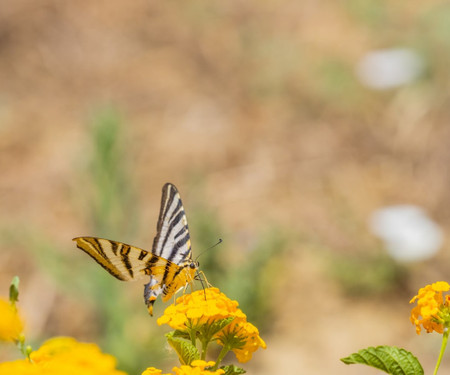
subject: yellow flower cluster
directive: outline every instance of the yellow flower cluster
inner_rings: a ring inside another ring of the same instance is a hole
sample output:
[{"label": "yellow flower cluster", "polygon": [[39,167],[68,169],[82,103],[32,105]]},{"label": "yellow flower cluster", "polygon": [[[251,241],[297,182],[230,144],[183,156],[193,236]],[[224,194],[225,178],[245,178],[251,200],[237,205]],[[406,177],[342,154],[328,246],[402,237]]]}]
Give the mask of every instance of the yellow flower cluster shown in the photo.
[{"label": "yellow flower cluster", "polygon": [[86,375],[125,375],[127,374],[116,369],[116,361],[114,357],[110,355],[102,353],[98,347],[94,344],[81,343],[72,338],[61,337],[59,338],[53,338],[45,342],[38,350],[31,353],[31,362],[25,359],[8,362],[0,363],[0,374],[21,375],[40,375],[44,374],[49,375],[77,375],[81,374]]},{"label": "yellow flower cluster", "polygon": [[245,314],[239,309],[237,301],[232,301],[224,294],[220,292],[218,288],[208,288],[203,290],[199,290],[192,293],[183,295],[176,300],[176,304],[173,304],[166,308],[163,315],[157,321],[158,325],[167,324],[173,328],[182,330],[188,327],[197,326],[230,317],[246,318]]},{"label": "yellow flower cluster", "polygon": [[[147,368],[141,375],[224,375],[225,369],[217,369],[223,359],[229,351],[234,351],[239,362],[247,362],[259,347],[266,348],[265,342],[261,339],[257,328],[247,321],[247,317],[238,307],[237,301],[231,300],[216,288],[208,288],[178,298],[175,304],[169,306],[158,320],[158,325],[167,324],[180,332],[175,332],[167,335],[170,345],[176,350],[181,362],[190,364],[172,368],[171,374],[163,374],[162,370],[152,367]],[[10,341],[16,343],[26,359],[0,363],[0,374],[17,375],[127,375],[116,368],[116,360],[113,356],[102,353],[98,345],[78,342],[72,338],[62,337],[49,339],[36,351],[25,345],[25,338],[23,334],[23,324],[18,314],[15,305],[18,295],[18,279],[11,284],[10,293],[11,303],[0,299],[0,341]],[[216,362],[206,362],[207,346],[214,341],[223,346]],[[197,347],[197,340],[202,344],[201,352]],[[231,370],[225,366],[226,372]]]},{"label": "yellow flower cluster", "polygon": [[216,338],[218,342],[222,343],[226,342],[227,338],[240,343],[237,348],[233,348],[232,350],[235,354],[239,362],[244,363],[248,361],[252,358],[252,354],[260,347],[266,350],[266,345],[259,335],[258,329],[252,324],[243,319],[235,319],[221,331],[217,334]]},{"label": "yellow flower cluster", "polygon": [[247,322],[247,317],[238,307],[238,302],[231,300],[217,288],[212,287],[179,297],[175,304],[169,306],[164,313],[157,321],[158,325],[167,324],[175,329],[181,330],[211,324],[217,321],[228,318],[233,317],[233,321],[215,336],[215,340],[224,346],[231,338],[236,345],[231,348],[236,355],[239,362],[243,363],[251,359],[252,354],[260,347],[265,349],[267,344],[260,338],[258,329],[252,324]]},{"label": "yellow flower cluster", "polygon": [[429,333],[435,331],[439,333],[443,333],[445,328],[450,324],[449,296],[447,295],[444,299],[443,292],[450,291],[450,286],[448,283],[441,281],[442,282],[437,282],[420,289],[417,295],[412,298],[410,302],[411,303],[417,302],[417,306],[412,309],[410,320],[416,327],[417,334],[420,334],[421,330],[421,326]]},{"label": "yellow flower cluster", "polygon": [[150,367],[146,369],[141,375],[168,375],[166,374],[162,374],[162,370],[158,369],[154,367]]},{"label": "yellow flower cluster", "polygon": [[178,368],[174,366],[173,370],[176,375],[219,375],[224,374],[224,370],[220,369],[213,371],[206,370],[205,368],[214,366],[215,363],[212,361],[208,362],[201,360],[196,360],[191,363],[191,366],[182,365]]},{"label": "yellow flower cluster", "polygon": [[[175,375],[219,375],[224,374],[224,370],[220,369],[215,371],[211,371],[204,369],[207,367],[212,367],[215,363],[212,361],[208,362],[201,360],[196,360],[191,363],[191,366],[183,365],[179,367],[174,367],[173,370]],[[141,375],[173,375],[171,374],[162,374],[162,370],[157,369],[153,367],[149,367]]]},{"label": "yellow flower cluster", "polygon": [[3,299],[0,299],[0,341],[18,341],[19,337],[23,330],[23,323],[18,314],[16,308],[12,306],[9,302]]}]

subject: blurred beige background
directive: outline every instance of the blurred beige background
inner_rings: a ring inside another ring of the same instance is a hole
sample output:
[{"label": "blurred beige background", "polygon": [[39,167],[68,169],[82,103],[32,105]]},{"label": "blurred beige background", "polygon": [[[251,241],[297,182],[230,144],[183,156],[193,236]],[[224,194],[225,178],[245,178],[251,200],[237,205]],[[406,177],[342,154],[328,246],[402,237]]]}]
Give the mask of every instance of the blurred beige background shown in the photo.
[{"label": "blurred beige background", "polygon": [[[193,251],[197,254],[223,237],[225,243],[214,250],[223,271],[210,272],[209,281],[226,289],[234,278],[220,279],[220,272],[230,272],[245,263],[249,271],[239,276],[250,287],[243,292],[265,304],[267,312],[249,311],[263,323],[261,333],[268,346],[243,367],[250,373],[375,374],[375,369],[343,365],[338,359],[364,347],[386,344],[400,346],[416,354],[430,373],[441,345],[438,334],[417,336],[409,320],[409,300],[421,286],[440,280],[449,280],[448,230],[450,225],[449,120],[450,5],[446,2],[312,1],[75,1],[20,1],[2,2],[0,19],[0,288],[6,296],[11,276],[21,276],[21,306],[27,321],[27,333],[36,346],[51,335],[71,335],[81,340],[99,342],[107,329],[114,345],[101,347],[119,357],[124,335],[146,354],[143,363],[154,366],[153,342],[168,331],[146,316],[140,282],[128,285],[117,282],[76,249],[70,239],[80,235],[99,235],[149,249],[155,232],[162,184],[169,181],[177,185],[186,208],[194,247],[208,227],[208,235]],[[419,206],[440,229],[443,237],[436,254],[416,261],[400,262],[387,256],[384,242],[371,233],[369,221],[376,209],[401,204]],[[411,60],[388,60],[387,66],[401,64],[391,85],[377,86],[361,76],[368,75],[376,82],[386,78],[382,69],[362,64],[372,51],[409,50]],[[95,133],[104,116],[121,124],[112,141],[115,158],[109,159],[110,173],[102,181],[100,143],[109,135]],[[120,304],[117,296],[135,315],[109,323],[98,303]],[[119,208],[92,208],[110,193],[109,207],[122,198]],[[119,189],[108,193],[109,181],[117,166]],[[263,262],[254,261],[267,240],[268,256]],[[174,354],[166,353],[167,358],[166,371],[175,363]],[[5,349],[0,356],[4,361],[17,355]],[[118,364],[131,373],[144,367]],[[231,286],[230,298],[243,298]],[[410,69],[403,82],[395,77]],[[147,326],[151,336],[140,338]],[[442,373],[450,366],[444,358]]]}]

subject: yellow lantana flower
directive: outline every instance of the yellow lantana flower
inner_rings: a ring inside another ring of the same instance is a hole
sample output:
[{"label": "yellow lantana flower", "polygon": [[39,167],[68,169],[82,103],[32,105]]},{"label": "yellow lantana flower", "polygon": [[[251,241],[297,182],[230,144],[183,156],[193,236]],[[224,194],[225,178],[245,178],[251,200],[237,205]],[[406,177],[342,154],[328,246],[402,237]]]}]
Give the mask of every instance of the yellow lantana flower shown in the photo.
[{"label": "yellow lantana flower", "polygon": [[446,282],[440,281],[426,286],[418,291],[418,294],[411,299],[410,303],[413,303],[417,301],[417,306],[412,309],[410,320],[416,327],[417,334],[420,334],[421,330],[421,326],[429,333],[435,331],[439,333],[443,333],[445,328],[450,327],[450,301],[448,295],[444,296],[443,293],[450,291],[450,285]]},{"label": "yellow lantana flower", "polygon": [[260,347],[266,350],[266,345],[259,335],[258,329],[252,324],[242,319],[235,319],[221,331],[216,336],[217,341],[223,345],[227,345],[227,342],[234,342],[232,351],[234,352],[239,362],[244,363],[248,361],[252,358],[252,354]]},{"label": "yellow lantana flower", "polygon": [[116,369],[116,359],[110,355],[102,353],[98,347],[94,344],[81,343],[72,338],[59,337],[61,338],[53,338],[45,342],[38,350],[31,353],[30,357],[32,362],[25,359],[11,362],[0,363],[0,374],[21,375],[28,375],[41,374],[50,375],[77,375],[81,374],[86,375],[125,375],[127,374]]},{"label": "yellow lantana flower", "polygon": [[158,369],[154,367],[150,367],[146,369],[141,375],[171,375],[169,374],[162,374],[162,370]]},{"label": "yellow lantana flower", "polygon": [[[17,375],[43,375],[43,369],[39,367],[34,365],[27,360],[16,360],[9,362],[4,362],[0,363],[0,374]],[[49,372],[45,372],[46,375],[56,375]]]},{"label": "yellow lantana flower", "polygon": [[[220,369],[215,371],[211,371],[204,368],[208,367],[212,367],[215,363],[212,361],[207,362],[202,360],[195,360],[189,365],[183,365],[179,367],[174,367],[173,370],[175,375],[219,375],[224,374],[224,370]],[[141,375],[173,375],[171,374],[162,374],[162,370],[157,369],[153,367],[149,367]]]},{"label": "yellow lantana flower", "polygon": [[18,341],[19,337],[23,330],[23,323],[18,314],[16,307],[12,306],[9,302],[3,299],[0,299],[0,341]]},{"label": "yellow lantana flower", "polygon": [[215,321],[231,317],[242,318],[246,318],[245,314],[238,308],[238,302],[231,300],[224,294],[220,292],[218,288],[208,288],[204,290],[199,290],[192,293],[181,296],[176,300],[176,304],[173,304],[166,308],[163,315],[157,321],[158,325],[167,324],[173,328],[182,330],[187,328],[204,324],[208,324]]},{"label": "yellow lantana flower", "polygon": [[213,371],[207,370],[204,368],[214,366],[215,363],[212,361],[207,362],[202,360],[196,360],[191,363],[191,366],[183,365],[179,367],[174,367],[173,370],[176,375],[219,375],[224,374],[224,370],[220,369]]},{"label": "yellow lantana flower", "polygon": [[[201,327],[210,327],[215,323],[225,319],[233,318],[230,323],[211,335],[210,339],[214,340],[224,346],[224,356],[229,349],[234,352],[239,362],[244,363],[251,359],[253,353],[260,347],[265,349],[266,345],[259,335],[258,329],[253,325],[247,321],[247,317],[238,307],[238,302],[230,299],[216,288],[208,288],[208,289],[196,291],[190,294],[182,296],[177,299],[176,304],[171,305],[164,310],[164,315],[157,320],[158,325],[167,324],[173,328],[183,331],[188,331],[194,329],[198,332],[202,332]],[[224,357],[219,357],[219,363]]]}]

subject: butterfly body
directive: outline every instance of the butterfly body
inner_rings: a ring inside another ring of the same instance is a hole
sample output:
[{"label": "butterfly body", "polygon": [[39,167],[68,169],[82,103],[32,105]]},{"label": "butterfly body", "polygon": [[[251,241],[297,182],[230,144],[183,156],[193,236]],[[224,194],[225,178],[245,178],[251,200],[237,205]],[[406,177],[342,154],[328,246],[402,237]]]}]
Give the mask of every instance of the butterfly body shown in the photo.
[{"label": "butterfly body", "polygon": [[190,237],[186,217],[179,193],[174,185],[168,183],[164,185],[163,190],[160,213],[157,226],[157,233],[153,242],[152,252],[120,242],[94,237],[78,237],[73,239],[78,247],[89,255],[107,271],[117,279],[125,281],[141,279],[146,276],[150,276],[150,280],[144,287],[144,299],[147,305],[149,313],[153,316],[153,305],[158,296],[162,294],[163,301],[167,301],[179,290],[192,283],[198,268],[198,263],[192,260]]}]

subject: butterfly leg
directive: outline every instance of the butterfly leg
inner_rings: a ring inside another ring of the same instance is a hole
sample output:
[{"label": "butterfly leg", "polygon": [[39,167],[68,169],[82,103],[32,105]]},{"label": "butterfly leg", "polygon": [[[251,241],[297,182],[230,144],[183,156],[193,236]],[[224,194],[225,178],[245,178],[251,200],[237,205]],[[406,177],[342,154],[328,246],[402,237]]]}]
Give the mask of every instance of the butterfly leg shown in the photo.
[{"label": "butterfly leg", "polygon": [[[206,289],[212,286],[207,280],[205,275],[202,271],[198,271],[197,269],[196,275],[194,279],[200,281],[204,293],[205,301],[206,299]],[[206,285],[206,287],[205,289],[204,281]],[[192,283],[191,284],[192,286]]]},{"label": "butterfly leg", "polygon": [[[178,291],[182,289],[183,289],[183,290],[182,294],[183,293],[182,297],[184,298],[187,289],[189,285],[191,289],[191,294],[194,290],[192,285],[192,281],[190,282],[188,282],[178,290]],[[175,298],[175,294],[174,296],[174,304],[176,300]]]},{"label": "butterfly leg", "polygon": [[209,283],[203,271],[198,271],[196,275],[195,280],[202,282],[202,286],[204,281],[205,283],[207,288],[212,287],[212,284]]}]

